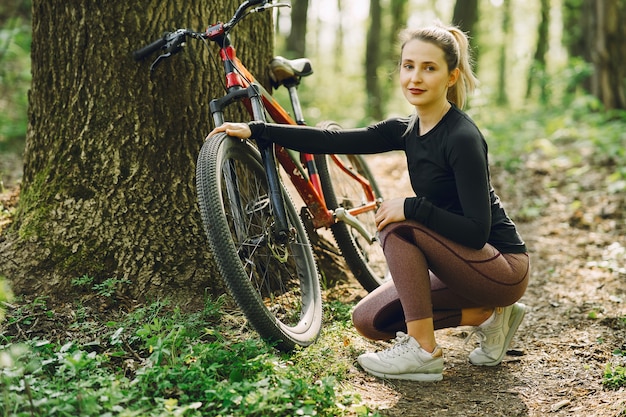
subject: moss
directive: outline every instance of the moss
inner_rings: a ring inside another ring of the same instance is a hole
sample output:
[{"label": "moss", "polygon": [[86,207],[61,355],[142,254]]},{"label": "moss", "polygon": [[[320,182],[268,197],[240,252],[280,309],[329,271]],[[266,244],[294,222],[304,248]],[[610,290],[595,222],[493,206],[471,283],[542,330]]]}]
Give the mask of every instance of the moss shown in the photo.
[{"label": "moss", "polygon": [[[49,198],[44,198],[44,188],[49,182],[49,170],[47,169],[36,174],[31,184],[21,192],[20,199],[16,215],[16,220],[13,224],[17,229],[20,239],[26,239],[40,234],[43,225],[49,217],[51,206],[49,203]],[[46,190],[49,197],[50,191]]]},{"label": "moss", "polygon": [[107,272],[105,264],[102,262],[103,254],[95,250],[90,250],[91,246],[87,245],[81,245],[76,252],[72,252],[70,247],[56,244],[51,248],[52,254],[52,262],[69,275],[77,276],[87,274],[91,276],[98,276]]}]

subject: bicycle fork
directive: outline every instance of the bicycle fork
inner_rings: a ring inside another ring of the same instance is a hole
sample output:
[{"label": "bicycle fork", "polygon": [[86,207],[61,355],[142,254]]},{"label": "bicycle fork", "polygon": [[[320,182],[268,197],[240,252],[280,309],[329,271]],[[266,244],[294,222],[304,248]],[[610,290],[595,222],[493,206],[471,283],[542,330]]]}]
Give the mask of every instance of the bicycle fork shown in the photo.
[{"label": "bicycle fork", "polygon": [[[291,232],[285,210],[285,205],[281,188],[280,183],[273,143],[260,140],[256,140],[262,159],[263,166],[267,177],[270,203],[274,214],[275,224],[274,232],[275,232],[274,238],[277,244],[285,244],[290,240]],[[221,98],[210,101],[210,110],[216,126],[221,126],[224,122],[224,109],[234,101],[242,99],[249,99],[254,120],[266,121],[264,109],[259,91],[253,83],[246,88],[234,89]]]}]

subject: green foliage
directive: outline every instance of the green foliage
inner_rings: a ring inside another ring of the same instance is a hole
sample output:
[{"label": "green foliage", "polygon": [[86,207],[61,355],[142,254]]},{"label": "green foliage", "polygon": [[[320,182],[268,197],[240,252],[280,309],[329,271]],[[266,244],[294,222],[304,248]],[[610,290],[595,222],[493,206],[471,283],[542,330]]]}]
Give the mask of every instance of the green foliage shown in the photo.
[{"label": "green foliage", "polygon": [[489,144],[492,162],[497,164],[512,172],[524,167],[524,163],[532,153],[542,153],[553,158],[555,163],[566,162],[571,166],[592,165],[614,167],[614,173],[606,179],[613,192],[623,191],[626,186],[626,149],[626,111],[603,111],[601,105],[595,98],[588,96],[577,96],[568,107],[536,107],[518,111],[507,109],[479,108],[472,110],[472,115],[485,135]]},{"label": "green foliage", "polygon": [[[612,389],[618,389],[622,387],[626,387],[626,344],[619,348],[614,350],[613,355],[616,361],[620,363],[607,363],[604,371],[603,380],[603,385]],[[626,316],[621,318],[622,323],[626,325]]]},{"label": "green foliage", "polygon": [[13,294],[11,289],[5,277],[0,275],[0,324],[4,320],[5,314],[5,305],[13,300]]},{"label": "green foliage", "polygon": [[[607,388],[617,389],[621,387],[626,387],[626,366],[616,365],[612,365],[608,362],[604,372],[603,383]],[[623,350],[621,354],[624,355],[624,351]]]},{"label": "green foliage", "polygon": [[[0,416],[231,416],[342,416],[349,410],[352,415],[371,415],[354,394],[338,392],[336,384],[346,373],[348,362],[335,367],[336,347],[345,346],[339,331],[330,331],[330,343],[282,356],[257,338],[238,338],[241,328],[233,328],[222,324],[224,298],[208,302],[203,310],[195,313],[183,312],[161,300],[139,308],[115,321],[111,319],[104,327],[91,319],[93,341],[55,341],[34,339],[13,343],[6,336],[0,348]],[[9,323],[19,321],[24,325],[26,318],[46,308],[42,299],[13,310]],[[93,282],[87,275],[74,280],[75,285],[93,286]],[[337,306],[336,311],[346,316],[347,309]],[[337,329],[345,329],[346,322],[337,322]]]},{"label": "green foliage", "polygon": [[0,29],[0,152],[20,150],[22,146],[28,120],[26,111],[28,103],[27,93],[30,86],[30,54],[31,36],[30,23],[20,18],[10,18]]}]

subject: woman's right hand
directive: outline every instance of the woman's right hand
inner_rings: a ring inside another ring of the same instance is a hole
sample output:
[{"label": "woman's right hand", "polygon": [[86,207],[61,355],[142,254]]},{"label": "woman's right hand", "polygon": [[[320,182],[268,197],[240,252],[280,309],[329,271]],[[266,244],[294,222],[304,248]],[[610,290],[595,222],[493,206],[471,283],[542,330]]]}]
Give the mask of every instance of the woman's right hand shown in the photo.
[{"label": "woman's right hand", "polygon": [[211,131],[207,137],[207,139],[217,133],[223,132],[230,136],[235,137],[242,139],[248,139],[251,135],[251,131],[247,123],[232,123],[228,122],[217,127]]}]

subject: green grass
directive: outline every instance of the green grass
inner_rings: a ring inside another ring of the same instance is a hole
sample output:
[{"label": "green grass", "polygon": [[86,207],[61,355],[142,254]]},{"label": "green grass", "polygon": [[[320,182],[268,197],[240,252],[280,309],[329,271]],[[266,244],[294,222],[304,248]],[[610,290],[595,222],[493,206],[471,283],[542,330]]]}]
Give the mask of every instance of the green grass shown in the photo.
[{"label": "green grass", "polygon": [[15,308],[7,315],[6,330],[0,336],[0,416],[300,416],[376,415],[361,404],[358,395],[343,391],[339,382],[345,378],[350,365],[350,347],[344,343],[342,333],[349,324],[349,307],[332,303],[329,312],[342,319],[331,324],[325,331],[324,342],[288,355],[281,354],[255,337],[241,337],[241,327],[230,327],[221,320],[224,314],[223,298],[207,302],[203,312],[184,313],[165,302],[155,302],[106,323],[89,314],[74,314],[75,320],[68,325],[67,333],[77,336],[56,340],[19,337],[15,330],[27,328],[37,320],[59,319],[42,298]]},{"label": "green grass", "polygon": [[[614,363],[607,363],[603,376],[603,385],[608,388],[614,389],[618,389],[622,387],[626,387],[626,343],[619,348],[614,350],[613,353],[615,359]],[[625,326],[626,324],[626,315],[620,319]]]}]

